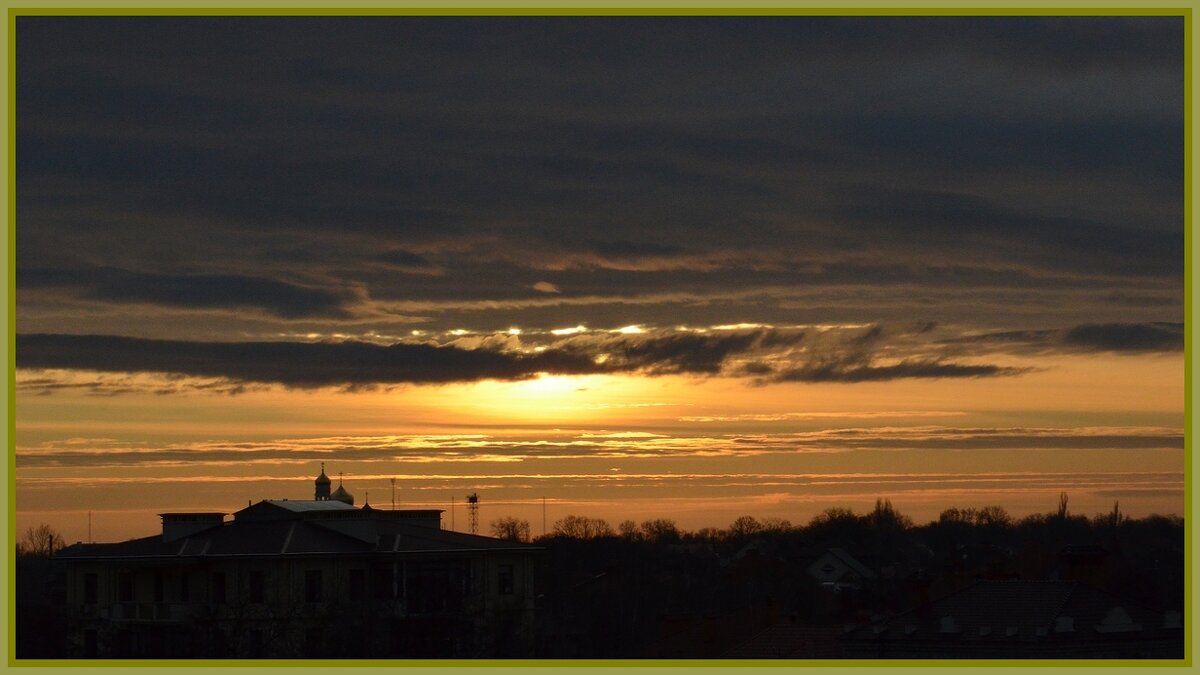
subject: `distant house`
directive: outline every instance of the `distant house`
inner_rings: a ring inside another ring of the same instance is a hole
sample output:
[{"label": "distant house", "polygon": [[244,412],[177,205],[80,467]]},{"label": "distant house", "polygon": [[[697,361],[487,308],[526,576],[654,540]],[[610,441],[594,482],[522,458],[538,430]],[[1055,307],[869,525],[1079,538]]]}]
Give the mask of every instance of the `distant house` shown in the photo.
[{"label": "distant house", "polygon": [[877,576],[858,560],[841,548],[829,548],[806,566],[806,572],[820,583],[822,587],[835,591],[851,589],[857,590],[863,587],[864,582],[874,580]]},{"label": "distant house", "polygon": [[1153,611],[1119,600],[1090,586],[1073,581],[984,580],[913,610],[846,632],[841,639],[843,655],[848,658],[952,658],[956,659],[1139,658],[1183,659],[1184,633],[1180,611]]},{"label": "distant house", "polygon": [[65,569],[70,656],[83,657],[455,657],[530,655],[533,642],[533,556],[538,547],[439,529],[441,510],[378,510],[367,505],[357,509],[318,478],[317,499],[309,501],[262,501],[236,512],[228,522],[221,513],[163,513],[162,533],[120,543],[70,545],[55,557]]}]

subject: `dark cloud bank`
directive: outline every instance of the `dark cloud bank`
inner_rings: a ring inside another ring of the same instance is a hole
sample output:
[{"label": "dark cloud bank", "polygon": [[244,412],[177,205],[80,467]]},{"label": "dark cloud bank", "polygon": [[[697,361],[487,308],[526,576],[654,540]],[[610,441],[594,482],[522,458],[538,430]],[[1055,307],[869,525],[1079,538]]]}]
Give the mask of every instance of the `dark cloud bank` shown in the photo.
[{"label": "dark cloud bank", "polygon": [[[615,373],[750,377],[760,384],[776,382],[876,382],[909,378],[974,378],[1021,375],[1030,369],[991,364],[954,362],[948,353],[916,352],[896,362],[880,364],[877,357],[888,340],[902,340],[928,333],[928,328],[890,330],[878,325],[852,335],[822,342],[809,339],[805,332],[763,329],[712,333],[662,332],[644,335],[593,333],[555,340],[534,350],[506,349],[500,336],[473,349],[451,344],[404,342],[387,345],[355,341],[327,342],[209,342],[154,340],[119,336],[43,334],[17,335],[17,366],[27,369],[72,369],[117,372],[157,372],[220,378],[241,382],[275,383],[302,388],[410,383],[429,384],[483,380],[520,380],[542,373],[572,375]],[[1053,335],[1064,350],[1175,351],[1182,334],[1181,326],[1167,325],[1085,325],[1057,331],[1027,331],[965,338],[977,342],[1050,343]],[[801,355],[791,351],[802,344],[807,347]]]},{"label": "dark cloud bank", "polygon": [[59,368],[121,372],[158,372],[282,384],[294,387],[310,387],[410,383],[446,383],[487,379],[520,380],[542,373],[570,375],[641,372],[651,375],[682,374],[713,375],[719,373],[726,357],[773,344],[780,339],[768,331],[717,335],[678,335],[637,340],[625,338],[563,340],[559,345],[532,352],[504,351],[492,348],[465,349],[457,346],[422,343],[377,344],[354,341],[305,343],[297,342],[259,342],[225,343],[154,340],[114,336],[27,334],[16,337],[20,368]]},{"label": "dark cloud bank", "polygon": [[1121,323],[1099,324],[1084,324],[1065,329],[1028,330],[995,332],[947,340],[945,344],[956,345],[990,346],[1009,351],[1034,354],[1043,353],[1105,352],[1124,353],[1178,352],[1184,349],[1185,328],[1183,323],[1156,322],[1144,324]]},{"label": "dark cloud bank", "polygon": [[68,288],[76,291],[80,298],[118,303],[145,303],[184,308],[255,308],[282,318],[344,318],[349,315],[344,306],[349,299],[348,293],[310,287],[255,276],[202,274],[184,275],[148,274],[112,268],[91,268],[87,269],[18,269],[17,282],[22,288]]},{"label": "dark cloud bank", "polygon": [[[823,292],[807,320],[826,321],[847,311],[832,286],[856,286],[888,295],[901,285],[945,293],[924,317],[958,321],[946,303],[973,305],[1000,290],[1078,290],[1066,322],[1177,319],[1182,316],[1184,21],[1173,17],[18,17],[16,45],[18,261],[21,323],[43,333],[118,332],[92,324],[80,305],[154,304],[172,308],[226,309],[229,329],[267,336],[235,321],[371,321],[369,302],[527,297],[536,282],[554,284],[563,300],[601,292],[622,298],[685,290],[691,297],[780,285]],[[888,367],[802,368],[788,377],[987,376],[935,360]],[[693,298],[661,302],[621,321],[676,325],[704,312],[708,323],[723,323],[722,308],[698,309]],[[1024,306],[991,305],[981,327],[998,331],[1022,325]],[[1153,297],[1162,305],[1131,316],[1103,298],[1114,292]],[[896,304],[886,297],[854,310],[856,323],[889,319]],[[512,309],[471,326],[528,325]],[[747,321],[773,322],[778,301],[766,298]],[[427,318],[446,329],[461,318],[434,307]],[[664,366],[711,372],[712,360],[695,362]]]}]

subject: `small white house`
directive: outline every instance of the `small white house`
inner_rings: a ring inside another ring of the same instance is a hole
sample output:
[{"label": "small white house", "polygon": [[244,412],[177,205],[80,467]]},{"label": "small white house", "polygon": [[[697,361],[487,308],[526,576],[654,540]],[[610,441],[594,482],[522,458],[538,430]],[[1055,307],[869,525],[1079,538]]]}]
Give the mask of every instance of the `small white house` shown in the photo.
[{"label": "small white house", "polygon": [[842,548],[829,548],[806,568],[806,572],[818,580],[822,586],[836,592],[848,589],[861,589],[864,581],[875,579],[876,575]]}]

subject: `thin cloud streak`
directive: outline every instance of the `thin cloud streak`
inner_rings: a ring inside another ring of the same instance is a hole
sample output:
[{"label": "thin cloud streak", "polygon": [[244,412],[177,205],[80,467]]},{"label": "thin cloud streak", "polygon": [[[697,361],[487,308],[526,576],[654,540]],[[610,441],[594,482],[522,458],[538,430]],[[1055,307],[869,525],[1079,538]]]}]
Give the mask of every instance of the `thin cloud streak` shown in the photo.
[{"label": "thin cloud streak", "polygon": [[17,448],[17,464],[22,469],[42,467],[173,466],[229,466],[241,463],[296,463],[335,459],[358,462],[511,462],[550,459],[704,457],[749,457],[774,454],[944,450],[975,451],[1019,450],[1040,452],[1058,449],[1095,450],[1118,449],[1146,451],[1181,449],[1185,440],[1181,429],[1152,427],[1019,428],[962,428],[926,426],[830,429],[810,432],[671,436],[663,433],[565,433],[554,439],[507,438],[489,434],[336,437],[232,443],[211,442],[161,447],[128,447],[106,442],[88,448],[77,442]]},{"label": "thin cloud streak", "polygon": [[954,417],[965,416],[969,414],[962,411],[848,411],[844,412],[800,412],[778,413],[752,413],[731,415],[684,416],[676,419],[681,422],[712,423],[741,422],[772,422],[813,419],[884,419],[889,418]]}]

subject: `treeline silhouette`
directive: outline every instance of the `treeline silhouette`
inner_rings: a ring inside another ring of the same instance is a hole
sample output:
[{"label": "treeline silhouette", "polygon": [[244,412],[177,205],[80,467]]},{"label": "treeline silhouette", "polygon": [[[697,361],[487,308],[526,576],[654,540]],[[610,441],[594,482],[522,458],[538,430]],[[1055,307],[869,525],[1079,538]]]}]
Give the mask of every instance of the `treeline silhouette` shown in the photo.
[{"label": "treeline silhouette", "polygon": [[[552,532],[531,541],[546,548],[539,577],[539,656],[551,658],[717,658],[777,621],[806,623],[832,637],[847,623],[860,623],[910,609],[920,602],[958,590],[980,579],[1075,579],[1150,607],[1182,609],[1184,574],[1184,521],[1176,516],[1127,517],[1116,503],[1111,512],[1091,516],[1071,514],[1065,492],[1054,511],[1014,518],[1002,506],[947,508],[933,521],[918,525],[882,498],[866,513],[830,507],[800,526],[779,518],[736,517],[726,528],[680,529],[672,519],[627,520],[614,527],[602,519],[570,514],[554,523]],[[872,574],[854,589],[823,586],[807,568],[831,549],[842,549]],[[527,540],[528,525],[509,517],[492,522],[494,535]]]}]

